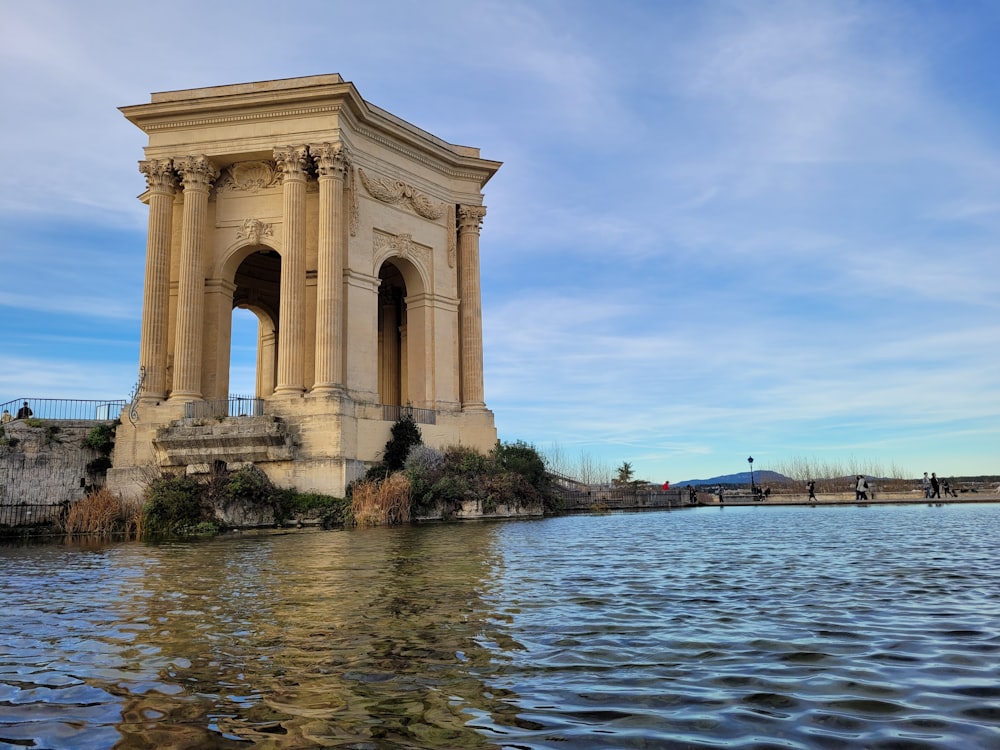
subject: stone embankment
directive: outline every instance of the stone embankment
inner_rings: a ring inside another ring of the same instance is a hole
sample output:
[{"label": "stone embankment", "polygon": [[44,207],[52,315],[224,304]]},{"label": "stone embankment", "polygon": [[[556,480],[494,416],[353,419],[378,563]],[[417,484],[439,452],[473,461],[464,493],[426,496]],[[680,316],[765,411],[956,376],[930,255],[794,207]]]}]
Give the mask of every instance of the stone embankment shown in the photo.
[{"label": "stone embankment", "polygon": [[101,481],[104,477],[89,472],[88,467],[98,456],[97,451],[84,446],[84,440],[97,422],[86,420],[16,420],[3,425],[3,435],[0,439],[0,525],[15,525],[41,522],[54,517],[68,504],[84,497],[89,487]]}]

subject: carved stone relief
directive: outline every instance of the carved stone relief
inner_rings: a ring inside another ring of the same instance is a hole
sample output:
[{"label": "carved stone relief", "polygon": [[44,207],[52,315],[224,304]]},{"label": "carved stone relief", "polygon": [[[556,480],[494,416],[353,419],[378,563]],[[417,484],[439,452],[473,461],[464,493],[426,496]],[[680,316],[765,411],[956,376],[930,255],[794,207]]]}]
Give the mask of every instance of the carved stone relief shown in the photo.
[{"label": "carved stone relief", "polygon": [[[429,273],[432,267],[432,249],[426,246],[413,241],[411,234],[405,233],[394,235],[375,230],[373,237],[373,248],[376,261],[378,265],[387,257],[400,257],[408,260],[419,266]],[[377,264],[374,271],[378,271]]]},{"label": "carved stone relief", "polygon": [[259,244],[262,238],[268,238],[272,236],[272,225],[261,221],[255,218],[248,218],[243,221],[241,226],[237,231],[237,239],[244,239],[255,244]]},{"label": "carved stone relief", "polygon": [[230,190],[257,193],[262,190],[280,185],[281,181],[281,173],[277,170],[275,162],[259,161],[249,161],[236,163],[227,168],[224,173],[223,179],[219,181],[219,187]]},{"label": "carved stone relief", "polygon": [[393,205],[402,204],[407,205],[417,214],[427,219],[435,221],[444,216],[446,204],[435,201],[412,186],[402,181],[376,175],[371,175],[358,167],[358,174],[367,192],[373,197],[382,202]]},{"label": "carved stone relief", "polygon": [[351,236],[356,236],[359,228],[360,214],[355,175],[356,169],[349,169],[346,188],[348,196],[349,216],[349,231]]}]

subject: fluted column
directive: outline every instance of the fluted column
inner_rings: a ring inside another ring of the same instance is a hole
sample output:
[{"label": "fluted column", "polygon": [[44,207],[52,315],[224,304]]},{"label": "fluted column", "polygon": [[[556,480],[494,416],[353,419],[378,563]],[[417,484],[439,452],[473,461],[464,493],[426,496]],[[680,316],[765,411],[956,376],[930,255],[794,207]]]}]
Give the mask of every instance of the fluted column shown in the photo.
[{"label": "fluted column", "polygon": [[319,188],[319,218],[315,363],[315,382],[311,392],[319,394],[343,390],[342,338],[343,272],[345,253],[345,237],[343,217],[343,196],[345,172],[348,166],[347,149],[339,142],[310,145],[310,151],[317,168]]},{"label": "fluted column", "polygon": [[169,266],[173,204],[177,183],[171,159],[140,161],[138,170],[146,176],[149,198],[149,208],[143,307],[139,364],[146,372],[141,398],[162,399],[166,393],[166,368],[168,348]]},{"label": "fluted column", "polygon": [[459,205],[458,210],[458,253],[460,306],[459,311],[461,386],[462,409],[476,411],[485,409],[483,378],[483,355],[481,299],[479,260],[479,240],[481,224],[486,213],[486,207]]},{"label": "fluted column", "polygon": [[204,295],[203,247],[205,235],[209,193],[213,182],[219,175],[218,169],[204,156],[189,156],[174,160],[174,166],[183,184],[184,195],[177,305],[177,315],[173,378],[171,399],[201,398],[202,346]]},{"label": "fluted column", "polygon": [[300,395],[304,390],[305,354],[306,264],[306,186],[308,163],[308,150],[306,146],[293,146],[276,149],[273,154],[283,177],[283,246],[281,272],[278,336],[278,377],[275,394]]}]

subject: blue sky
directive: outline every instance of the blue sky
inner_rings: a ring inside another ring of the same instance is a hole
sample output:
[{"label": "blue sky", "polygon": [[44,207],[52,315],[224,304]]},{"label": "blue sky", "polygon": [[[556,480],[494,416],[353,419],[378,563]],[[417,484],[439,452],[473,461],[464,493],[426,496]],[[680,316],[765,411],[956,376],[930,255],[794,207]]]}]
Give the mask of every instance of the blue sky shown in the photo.
[{"label": "blue sky", "polygon": [[[489,210],[481,238],[486,396],[503,440],[525,439],[545,451],[616,465],[629,460],[643,479],[677,481],[743,471],[803,460],[829,464],[856,461],[901,469],[908,475],[1000,473],[1000,39],[1000,3],[967,1],[662,2],[565,0],[302,2],[91,2],[37,0],[0,3],[0,128],[1,331],[0,401],[26,397],[127,398],[136,378],[146,222],[138,163],[146,139],[116,109],[149,101],[150,92],[336,72],[355,84],[365,99],[453,143],[475,146],[504,165],[485,190]],[[251,390],[249,368],[236,364],[233,391]],[[253,336],[236,320],[245,357]]]}]

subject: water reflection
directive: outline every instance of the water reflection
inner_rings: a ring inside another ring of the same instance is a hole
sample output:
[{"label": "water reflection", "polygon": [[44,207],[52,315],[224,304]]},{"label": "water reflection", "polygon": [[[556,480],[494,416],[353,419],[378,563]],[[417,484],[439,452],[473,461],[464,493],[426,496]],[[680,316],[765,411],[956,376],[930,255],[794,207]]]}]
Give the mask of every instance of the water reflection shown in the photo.
[{"label": "water reflection", "polygon": [[1000,573],[993,561],[1000,506],[872,508],[734,508],[348,532],[267,533],[192,543],[0,547],[0,746],[58,748],[311,747],[394,748],[867,747],[1000,748],[997,666],[1000,655]]}]

